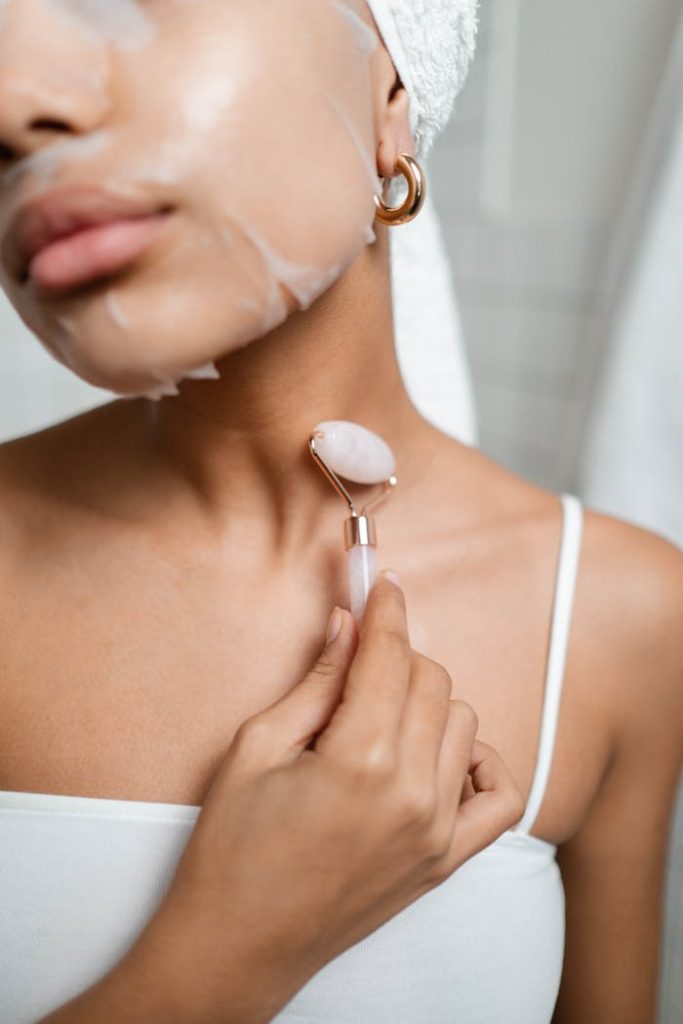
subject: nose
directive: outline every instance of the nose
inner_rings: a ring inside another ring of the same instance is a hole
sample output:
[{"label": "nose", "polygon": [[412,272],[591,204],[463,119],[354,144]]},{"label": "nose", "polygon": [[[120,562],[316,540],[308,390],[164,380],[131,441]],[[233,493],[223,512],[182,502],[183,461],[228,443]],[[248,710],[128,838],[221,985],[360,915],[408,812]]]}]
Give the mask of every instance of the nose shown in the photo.
[{"label": "nose", "polygon": [[62,137],[84,135],[99,129],[109,107],[105,84],[108,69],[106,49],[102,44],[78,31],[66,19],[50,16],[49,6],[37,0],[10,0],[0,13],[0,159],[4,170],[9,163],[19,161]]}]

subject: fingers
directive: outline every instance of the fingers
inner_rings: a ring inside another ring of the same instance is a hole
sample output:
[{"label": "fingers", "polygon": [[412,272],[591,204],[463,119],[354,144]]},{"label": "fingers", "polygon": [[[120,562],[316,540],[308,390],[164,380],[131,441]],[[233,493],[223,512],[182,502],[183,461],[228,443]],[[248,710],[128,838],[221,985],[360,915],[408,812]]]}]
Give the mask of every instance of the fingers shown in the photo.
[{"label": "fingers", "polygon": [[341,616],[341,626],[338,635],[325,645],[320,655],[305,677],[274,704],[243,722],[235,737],[235,743],[243,760],[248,760],[251,754],[261,768],[276,764],[283,765],[296,759],[319,731],[325,728],[340,700],[356,641],[355,626],[349,610],[338,609]]},{"label": "fingers", "polygon": [[450,818],[452,828],[458,807],[466,790],[469,777],[468,772],[472,756],[472,751],[479,723],[477,714],[469,703],[459,700],[450,700],[442,743],[439,750],[436,770],[437,780],[437,795],[438,805],[444,815]]},{"label": "fingers", "polygon": [[471,776],[467,773],[463,786],[460,799],[461,804],[477,794],[472,783]]},{"label": "fingers", "polygon": [[[360,632],[356,653],[350,668],[344,693],[343,727],[357,743],[359,736],[369,735],[395,742],[401,720],[410,678],[411,658],[404,594],[400,588],[380,574],[370,592]],[[329,728],[336,727],[334,719]]]},{"label": "fingers", "polygon": [[446,669],[437,662],[417,652],[413,652],[411,677],[400,728],[400,745],[401,757],[413,777],[417,777],[434,786],[442,744],[449,719],[449,710],[451,703],[452,680]]},{"label": "fingers", "polygon": [[[508,768],[502,758],[494,748],[476,738],[472,745],[468,768],[474,795],[460,803],[456,811],[452,846],[445,860],[458,865],[490,844],[519,821],[523,814],[525,802]],[[462,762],[462,749],[457,749],[457,744],[452,748],[451,759],[455,761],[455,772],[460,773]],[[446,760],[441,768],[448,772],[448,765]],[[454,787],[459,790],[459,773]]]}]

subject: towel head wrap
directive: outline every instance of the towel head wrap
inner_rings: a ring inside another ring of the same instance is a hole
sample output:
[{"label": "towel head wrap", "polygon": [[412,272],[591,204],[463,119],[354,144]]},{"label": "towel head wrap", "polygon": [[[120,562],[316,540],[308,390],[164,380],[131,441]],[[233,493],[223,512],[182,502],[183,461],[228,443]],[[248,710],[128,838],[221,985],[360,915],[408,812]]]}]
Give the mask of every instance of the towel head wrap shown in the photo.
[{"label": "towel head wrap", "polygon": [[465,80],[476,45],[478,0],[368,0],[368,4],[399,76],[410,98],[410,119],[418,158],[426,156],[436,136],[445,126],[450,116],[455,99]]},{"label": "towel head wrap", "polygon": [[[471,378],[445,244],[436,210],[429,194],[423,212],[410,224],[390,229],[390,239],[396,355],[407,392],[419,412],[443,432],[470,446],[477,441],[477,425]],[[410,125],[418,159],[425,159],[438,133],[446,126],[456,98],[465,81],[474,54],[478,25],[477,16],[478,0],[367,0],[376,24],[410,100]],[[397,178],[385,194],[392,204],[400,200],[402,185]]]}]

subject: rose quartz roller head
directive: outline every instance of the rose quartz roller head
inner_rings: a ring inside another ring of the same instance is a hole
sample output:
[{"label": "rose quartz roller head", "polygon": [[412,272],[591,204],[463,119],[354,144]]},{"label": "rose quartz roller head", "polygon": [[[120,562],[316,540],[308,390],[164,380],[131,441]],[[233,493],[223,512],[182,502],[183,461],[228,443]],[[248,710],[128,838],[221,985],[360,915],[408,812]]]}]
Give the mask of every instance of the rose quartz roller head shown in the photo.
[{"label": "rose quartz roller head", "polygon": [[[350,607],[358,628],[362,620],[368,595],[376,576],[376,535],[374,519],[368,517],[368,511],[379,504],[397,484],[394,455],[384,440],[375,433],[353,422],[339,420],[320,422],[310,434],[309,443],[311,454],[335,489],[348,505],[352,515],[344,521],[345,548],[348,554]],[[339,479],[340,475],[347,480],[362,484],[384,483],[383,490],[358,512],[351,497]]]}]

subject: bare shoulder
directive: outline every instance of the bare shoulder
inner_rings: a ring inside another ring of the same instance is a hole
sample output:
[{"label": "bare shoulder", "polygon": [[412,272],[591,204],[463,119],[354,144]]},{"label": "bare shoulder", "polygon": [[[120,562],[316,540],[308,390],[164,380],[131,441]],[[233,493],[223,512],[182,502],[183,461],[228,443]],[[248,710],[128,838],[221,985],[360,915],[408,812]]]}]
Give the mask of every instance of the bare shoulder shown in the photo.
[{"label": "bare shoulder", "polygon": [[[587,679],[598,700],[601,693],[610,709],[615,732],[626,726],[628,717],[641,712],[644,696],[664,707],[679,708],[683,686],[683,549],[660,534],[599,511],[582,501],[583,524],[575,594],[573,602],[569,658],[574,660],[572,676]],[[505,548],[521,552],[528,566],[534,562],[555,572],[562,518],[559,494],[532,484],[495,466],[488,475],[493,481],[489,504],[502,510],[506,527],[498,533]]]},{"label": "bare shoulder", "polygon": [[[567,675],[571,677],[571,690],[580,692],[584,706],[589,703],[610,735],[610,747],[631,718],[641,713],[645,697],[663,707],[676,708],[683,688],[683,550],[660,534],[598,511],[583,501],[583,525],[575,592],[572,606]],[[533,484],[474,449],[455,455],[466,462],[452,473],[454,480],[468,477],[473,481],[472,518],[476,528],[462,531],[477,539],[478,549],[489,555],[499,575],[510,566],[510,586],[518,589],[520,572],[528,590],[534,579],[542,580],[542,603],[545,608],[557,569],[558,546],[562,528],[562,510],[559,493]],[[450,517],[462,501],[455,489],[448,505]]]},{"label": "bare shoulder", "polygon": [[[681,727],[683,686],[683,550],[660,534],[586,508],[580,567],[582,593],[586,610],[592,619],[595,638],[592,645],[595,663],[607,676],[607,681],[618,688],[615,721],[616,735],[626,736],[635,722],[641,721],[647,707],[658,706],[660,714],[667,709],[672,713],[671,728]],[[581,616],[581,605],[577,600],[577,612]],[[587,633],[591,624],[583,622]],[[603,654],[597,649],[607,644]]]},{"label": "bare shoulder", "polygon": [[575,611],[578,622],[589,694],[601,694],[606,701],[610,736],[609,753],[601,780],[577,830],[558,850],[567,906],[565,958],[561,987],[553,1021],[563,1024],[579,1020],[589,1023],[615,1020],[628,1024],[654,1020],[661,944],[664,881],[673,810],[683,750],[683,552],[657,533],[587,510]]}]

